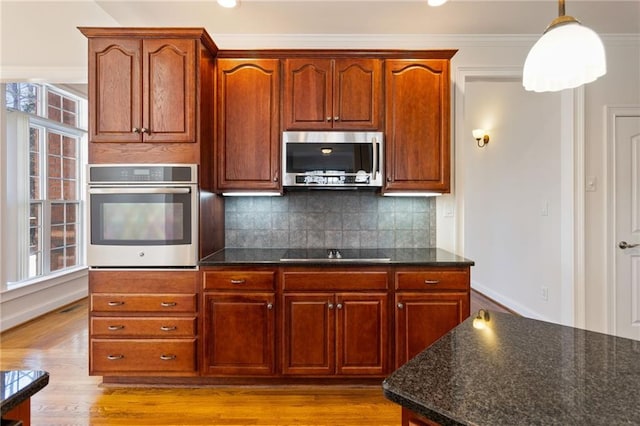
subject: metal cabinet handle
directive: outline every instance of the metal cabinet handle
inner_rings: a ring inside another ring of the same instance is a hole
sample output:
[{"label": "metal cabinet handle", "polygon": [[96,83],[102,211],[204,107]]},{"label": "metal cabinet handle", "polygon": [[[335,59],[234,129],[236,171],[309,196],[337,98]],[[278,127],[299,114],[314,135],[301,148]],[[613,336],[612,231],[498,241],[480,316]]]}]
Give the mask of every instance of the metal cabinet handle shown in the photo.
[{"label": "metal cabinet handle", "polygon": [[392,178],[389,176],[388,175],[386,179],[387,181],[388,182],[392,182]]},{"label": "metal cabinet handle", "polygon": [[168,331],[173,331],[177,330],[177,327],[175,326],[161,326],[160,329],[161,331],[170,332]]},{"label": "metal cabinet handle", "polygon": [[124,358],[124,355],[120,354],[116,354],[118,355],[107,355],[107,359],[110,360],[119,360]]},{"label": "metal cabinet handle", "polygon": [[340,303],[337,304],[337,309],[342,309],[343,307],[344,306]]},{"label": "metal cabinet handle", "polygon": [[116,331],[124,329],[126,327],[123,325],[110,325],[109,327],[108,325],[108,330],[111,331]]},{"label": "metal cabinet handle", "polygon": [[273,304],[272,303],[268,303],[267,305],[267,309],[270,310],[274,309],[273,308]]},{"label": "metal cabinet handle", "polygon": [[332,119],[335,121],[339,121],[340,120],[339,116],[336,116]]},{"label": "metal cabinet handle", "polygon": [[140,129],[141,133],[143,133],[150,134],[150,130],[148,128],[144,128],[144,127]]},{"label": "metal cabinet handle", "polygon": [[275,176],[274,174],[273,180],[274,182],[278,182],[279,178],[277,174]]},{"label": "metal cabinet handle", "polygon": [[178,304],[175,302],[161,302],[160,306],[161,305],[163,307],[174,307]]},{"label": "metal cabinet handle", "polygon": [[141,132],[139,128],[135,127],[132,130],[133,133],[139,133]]},{"label": "metal cabinet handle", "polygon": [[424,282],[424,284],[431,285],[435,285],[439,284],[439,280],[429,280],[425,279]]},{"label": "metal cabinet handle", "polygon": [[174,360],[178,357],[175,355],[168,355],[162,354],[161,356],[160,354],[160,359],[164,361],[167,361]]},{"label": "metal cabinet handle", "polygon": [[620,249],[624,249],[622,250],[633,248],[639,246],[640,244],[629,244],[625,241],[621,241],[618,245]]},{"label": "metal cabinet handle", "polygon": [[329,117],[326,117],[326,121],[329,122],[331,121],[331,117],[327,116]]},{"label": "metal cabinet handle", "polygon": [[125,302],[123,301],[109,301],[108,304],[108,306],[114,307],[117,306],[121,306],[125,304]]},{"label": "metal cabinet handle", "polygon": [[231,284],[238,285],[243,284],[247,281],[244,279],[231,279]]},{"label": "metal cabinet handle", "polygon": [[399,309],[403,309],[404,307],[403,303],[398,303],[397,306]]},{"label": "metal cabinet handle", "polygon": [[328,304],[328,309],[330,309],[330,310],[334,308],[334,304],[330,302]]}]

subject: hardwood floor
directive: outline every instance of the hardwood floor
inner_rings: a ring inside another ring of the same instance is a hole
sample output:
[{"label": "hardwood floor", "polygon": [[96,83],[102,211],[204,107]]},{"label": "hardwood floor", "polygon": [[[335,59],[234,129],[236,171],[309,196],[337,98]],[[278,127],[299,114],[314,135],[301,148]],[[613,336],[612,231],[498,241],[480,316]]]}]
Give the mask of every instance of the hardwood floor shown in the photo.
[{"label": "hardwood floor", "polygon": [[[317,386],[168,388],[109,387],[101,385],[101,377],[88,376],[88,308],[86,299],[0,334],[0,370],[23,369],[46,370],[50,375],[49,385],[32,397],[32,426],[139,425],[400,425],[400,407],[386,400],[379,386]],[[471,304],[472,313],[481,307],[495,310],[506,310],[473,292]]]}]

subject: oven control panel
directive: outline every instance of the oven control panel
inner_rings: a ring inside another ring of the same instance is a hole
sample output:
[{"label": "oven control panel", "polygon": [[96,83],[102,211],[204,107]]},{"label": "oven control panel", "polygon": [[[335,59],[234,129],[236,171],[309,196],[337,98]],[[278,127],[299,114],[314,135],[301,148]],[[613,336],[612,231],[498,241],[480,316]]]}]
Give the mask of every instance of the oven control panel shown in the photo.
[{"label": "oven control panel", "polygon": [[103,164],[99,165],[89,165],[89,183],[140,183],[144,182],[153,183],[160,183],[167,182],[174,183],[178,182],[189,183],[197,182],[197,166],[187,164],[181,165],[117,164]]}]

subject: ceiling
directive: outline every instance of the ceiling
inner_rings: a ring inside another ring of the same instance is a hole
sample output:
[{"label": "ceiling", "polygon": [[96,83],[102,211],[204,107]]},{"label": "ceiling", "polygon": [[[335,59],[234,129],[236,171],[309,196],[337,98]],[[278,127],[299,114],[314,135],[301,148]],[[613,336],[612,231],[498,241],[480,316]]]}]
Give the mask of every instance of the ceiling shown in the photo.
[{"label": "ceiling", "polygon": [[[372,43],[379,37],[414,35],[428,36],[459,35],[486,37],[505,35],[538,37],[559,11],[556,0],[503,0],[493,1],[471,0],[452,0],[440,7],[429,7],[424,0],[350,0],[334,1],[300,0],[241,0],[240,6],[234,9],[221,8],[214,0],[177,0],[171,1],[149,0],[128,1],[122,0],[71,0],[67,1],[45,0],[0,0],[0,79],[19,70],[50,67],[58,69],[83,67],[86,63],[86,39],[77,31],[77,26],[180,26],[205,27],[221,49],[291,47],[282,45],[283,38],[289,40],[314,38],[328,41],[345,35],[365,37]],[[566,12],[601,34],[640,34],[640,0],[566,0]],[[311,47],[334,47],[327,42],[327,46],[316,46]]]}]

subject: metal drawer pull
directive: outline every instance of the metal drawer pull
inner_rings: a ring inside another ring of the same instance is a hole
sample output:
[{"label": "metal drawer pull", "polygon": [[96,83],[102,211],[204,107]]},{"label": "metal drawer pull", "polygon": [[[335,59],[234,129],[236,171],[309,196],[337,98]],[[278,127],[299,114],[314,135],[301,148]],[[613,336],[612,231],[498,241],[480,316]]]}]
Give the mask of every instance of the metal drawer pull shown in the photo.
[{"label": "metal drawer pull", "polygon": [[117,306],[121,306],[125,304],[125,302],[123,301],[110,301],[109,303],[108,301],[108,306],[114,307]]},{"label": "metal drawer pull", "polygon": [[123,325],[110,325],[109,327],[108,325],[108,330],[111,331],[115,331],[124,329],[126,327]]},{"label": "metal drawer pull", "polygon": [[403,303],[398,303],[397,306],[399,309],[403,309],[404,306]]},{"label": "metal drawer pull", "polygon": [[235,285],[243,284],[247,281],[244,279],[231,279],[231,283]]},{"label": "metal drawer pull", "polygon": [[164,307],[173,307],[177,305],[177,303],[175,302],[161,302],[161,306]]},{"label": "metal drawer pull", "polygon": [[124,359],[125,356],[121,354],[117,355],[108,355],[107,358],[109,360],[117,360]]},{"label": "metal drawer pull", "polygon": [[334,304],[332,303],[328,303],[328,309],[330,309],[330,310],[334,308]]},{"label": "metal drawer pull", "polygon": [[178,357],[175,355],[168,355],[162,354],[161,356],[160,354],[160,359],[166,361],[174,360]]},{"label": "metal drawer pull", "polygon": [[344,306],[340,303],[337,304],[337,309],[342,309],[343,307]]},{"label": "metal drawer pull", "polygon": [[268,303],[267,305],[267,309],[270,310],[274,309],[273,308],[273,304],[272,303]]},{"label": "metal drawer pull", "polygon": [[439,284],[439,280],[424,280],[424,284],[430,285],[434,285]]},{"label": "metal drawer pull", "polygon": [[177,327],[175,326],[161,326],[160,329],[167,332],[169,331],[173,331],[177,330]]}]

